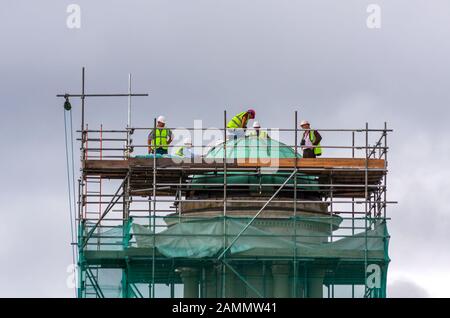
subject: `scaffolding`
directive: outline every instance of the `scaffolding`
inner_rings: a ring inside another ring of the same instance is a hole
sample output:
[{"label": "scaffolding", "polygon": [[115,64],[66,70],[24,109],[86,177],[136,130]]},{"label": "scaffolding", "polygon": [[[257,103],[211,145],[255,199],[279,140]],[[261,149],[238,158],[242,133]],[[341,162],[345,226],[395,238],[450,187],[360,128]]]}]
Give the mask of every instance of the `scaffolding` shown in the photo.
[{"label": "scaffolding", "polygon": [[[335,297],[386,297],[386,284],[389,261],[388,252],[387,207],[397,202],[387,200],[387,181],[388,127],[373,129],[366,123],[364,128],[350,129],[316,129],[328,137],[333,133],[347,136],[350,145],[323,145],[324,157],[312,159],[301,158],[299,141],[304,131],[299,128],[297,111],[293,115],[292,128],[284,127],[271,130],[279,134],[287,134],[291,144],[274,140],[262,141],[256,137],[244,137],[237,140],[227,139],[227,112],[223,112],[222,142],[213,146],[194,143],[202,155],[193,159],[174,156],[138,155],[146,152],[148,144],[134,142],[138,137],[156,128],[156,118],[152,127],[134,127],[131,123],[131,97],[148,95],[131,93],[131,75],[128,94],[85,94],[84,68],[81,94],[56,95],[67,99],[77,97],[82,101],[80,140],[81,175],[78,181],[78,210],[76,219],[78,259],[78,298],[127,297]],[[128,121],[125,129],[89,128],[84,115],[85,97],[128,97]],[[184,128],[193,135],[206,128]]]}]

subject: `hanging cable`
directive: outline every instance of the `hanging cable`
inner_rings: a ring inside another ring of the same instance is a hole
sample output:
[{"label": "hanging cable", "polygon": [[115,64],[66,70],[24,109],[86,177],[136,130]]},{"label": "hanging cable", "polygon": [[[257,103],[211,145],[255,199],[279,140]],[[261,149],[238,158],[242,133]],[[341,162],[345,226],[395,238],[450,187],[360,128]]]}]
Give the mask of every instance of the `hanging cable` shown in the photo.
[{"label": "hanging cable", "polygon": [[[70,109],[72,108],[69,101],[67,96],[64,105],[64,123],[65,145],[66,160],[67,182],[68,190],[69,210],[70,224],[71,238],[72,258],[72,262],[76,267],[77,263],[76,251],[74,243],[76,239],[75,235],[74,226],[75,222],[74,215],[74,211],[76,210],[75,199],[75,190],[74,169],[73,146],[72,115]],[[75,296],[77,295],[76,288],[75,290]],[[70,139],[70,145],[68,144]]]},{"label": "hanging cable", "polygon": [[[74,153],[74,141],[72,119],[72,113],[73,112],[69,111],[70,117],[70,133],[71,149],[72,171],[72,198],[73,214],[72,219],[73,217],[73,222],[71,223],[73,226],[73,236],[74,242],[76,241],[78,232],[76,226],[75,228],[76,220],[75,214],[76,208],[76,202],[75,183],[76,185],[75,178],[75,174]],[[76,253],[75,252],[76,257],[75,258],[78,264],[78,258]],[[74,245],[74,249],[75,251],[75,247]]]}]

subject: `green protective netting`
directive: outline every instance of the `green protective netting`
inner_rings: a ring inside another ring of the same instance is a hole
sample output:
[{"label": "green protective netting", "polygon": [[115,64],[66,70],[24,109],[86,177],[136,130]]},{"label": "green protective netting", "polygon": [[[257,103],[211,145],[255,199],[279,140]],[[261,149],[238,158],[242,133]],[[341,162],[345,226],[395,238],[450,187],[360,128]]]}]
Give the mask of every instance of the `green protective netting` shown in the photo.
[{"label": "green protective netting", "polygon": [[[292,256],[295,245],[297,257],[334,258],[363,258],[367,247],[368,257],[373,259],[388,260],[387,254],[389,237],[385,221],[375,225],[373,229],[329,243],[302,243],[281,237],[275,233],[265,231],[250,225],[230,248],[230,253],[235,255],[262,256],[267,255]],[[243,221],[227,218],[225,222],[219,218],[202,221],[193,221],[175,224],[164,231],[157,234],[153,237],[151,230],[146,226],[135,224],[131,225],[135,241],[135,246],[139,248],[151,248],[155,245],[158,252],[169,258],[200,258],[217,256],[224,249],[224,226],[227,230],[227,247],[248,223]]]},{"label": "green protective netting", "polygon": [[[124,232],[122,226],[116,226],[110,227],[98,226],[93,233],[89,239],[88,243],[85,248],[87,250],[123,250],[123,240]],[[91,222],[87,222],[84,228],[84,236],[87,236],[90,231],[95,225],[95,224]]]}]

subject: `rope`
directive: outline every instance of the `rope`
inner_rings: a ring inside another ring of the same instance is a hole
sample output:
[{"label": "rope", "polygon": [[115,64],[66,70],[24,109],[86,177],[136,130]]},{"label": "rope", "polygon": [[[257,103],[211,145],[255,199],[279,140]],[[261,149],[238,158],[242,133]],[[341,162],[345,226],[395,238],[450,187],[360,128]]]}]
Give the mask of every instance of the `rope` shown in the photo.
[{"label": "rope", "polygon": [[[65,143],[66,163],[67,179],[69,207],[70,226],[71,236],[72,261],[75,266],[77,261],[75,246],[73,244],[76,238],[74,235],[75,231],[74,230],[75,218],[74,220],[75,202],[75,190],[74,169],[73,146],[72,114],[71,111],[63,110],[64,114],[64,125]],[[66,113],[69,113],[70,134],[69,136],[68,129],[68,119]],[[69,137],[71,142],[70,145],[70,150],[69,147]],[[75,288],[75,296],[78,294]],[[69,159],[70,155],[72,157],[70,162]],[[72,164],[72,169],[70,169],[70,164]]]},{"label": "rope", "polygon": [[[75,171],[74,166],[75,168],[74,159],[74,144],[73,139],[74,141],[72,123],[73,122],[72,117],[72,113],[73,112],[69,111],[70,117],[70,137],[71,145],[72,173],[72,186],[73,194],[72,198],[73,206],[73,213],[75,214],[76,209],[75,188],[75,183],[76,185],[75,178]],[[72,234],[75,241],[77,238],[77,228],[73,227],[74,224],[76,224],[75,216],[73,216],[72,229]],[[77,262],[78,261],[77,254],[75,252],[76,258],[75,256]],[[75,247],[74,245],[74,249],[75,251]]]}]

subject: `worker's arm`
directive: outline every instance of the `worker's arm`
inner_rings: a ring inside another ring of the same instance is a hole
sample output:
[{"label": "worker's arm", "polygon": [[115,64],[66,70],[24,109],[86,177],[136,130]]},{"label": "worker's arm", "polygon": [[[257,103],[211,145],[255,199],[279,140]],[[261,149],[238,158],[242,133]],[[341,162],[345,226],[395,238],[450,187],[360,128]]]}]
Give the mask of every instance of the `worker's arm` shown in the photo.
[{"label": "worker's arm", "polygon": [[152,134],[151,132],[148,136],[148,153],[149,155],[152,151],[152,146],[151,148],[152,140]]},{"label": "worker's arm", "polygon": [[168,134],[169,139],[167,140],[167,144],[170,145],[173,140],[173,134],[171,130],[170,131],[169,129]]},{"label": "worker's arm", "polygon": [[148,154],[152,153],[151,140],[152,139],[148,139]]},{"label": "worker's arm", "polygon": [[248,117],[249,115],[248,113],[246,114],[242,117],[242,121],[241,123],[242,127],[240,128],[247,128]]},{"label": "worker's arm", "polygon": [[321,142],[322,138],[320,134],[317,130],[314,130],[315,140],[314,144],[312,145],[316,145],[315,146],[319,144]]},{"label": "worker's arm", "polygon": [[302,149],[303,149],[306,143],[305,138],[305,132],[303,132],[303,136],[302,134],[300,145]]}]

